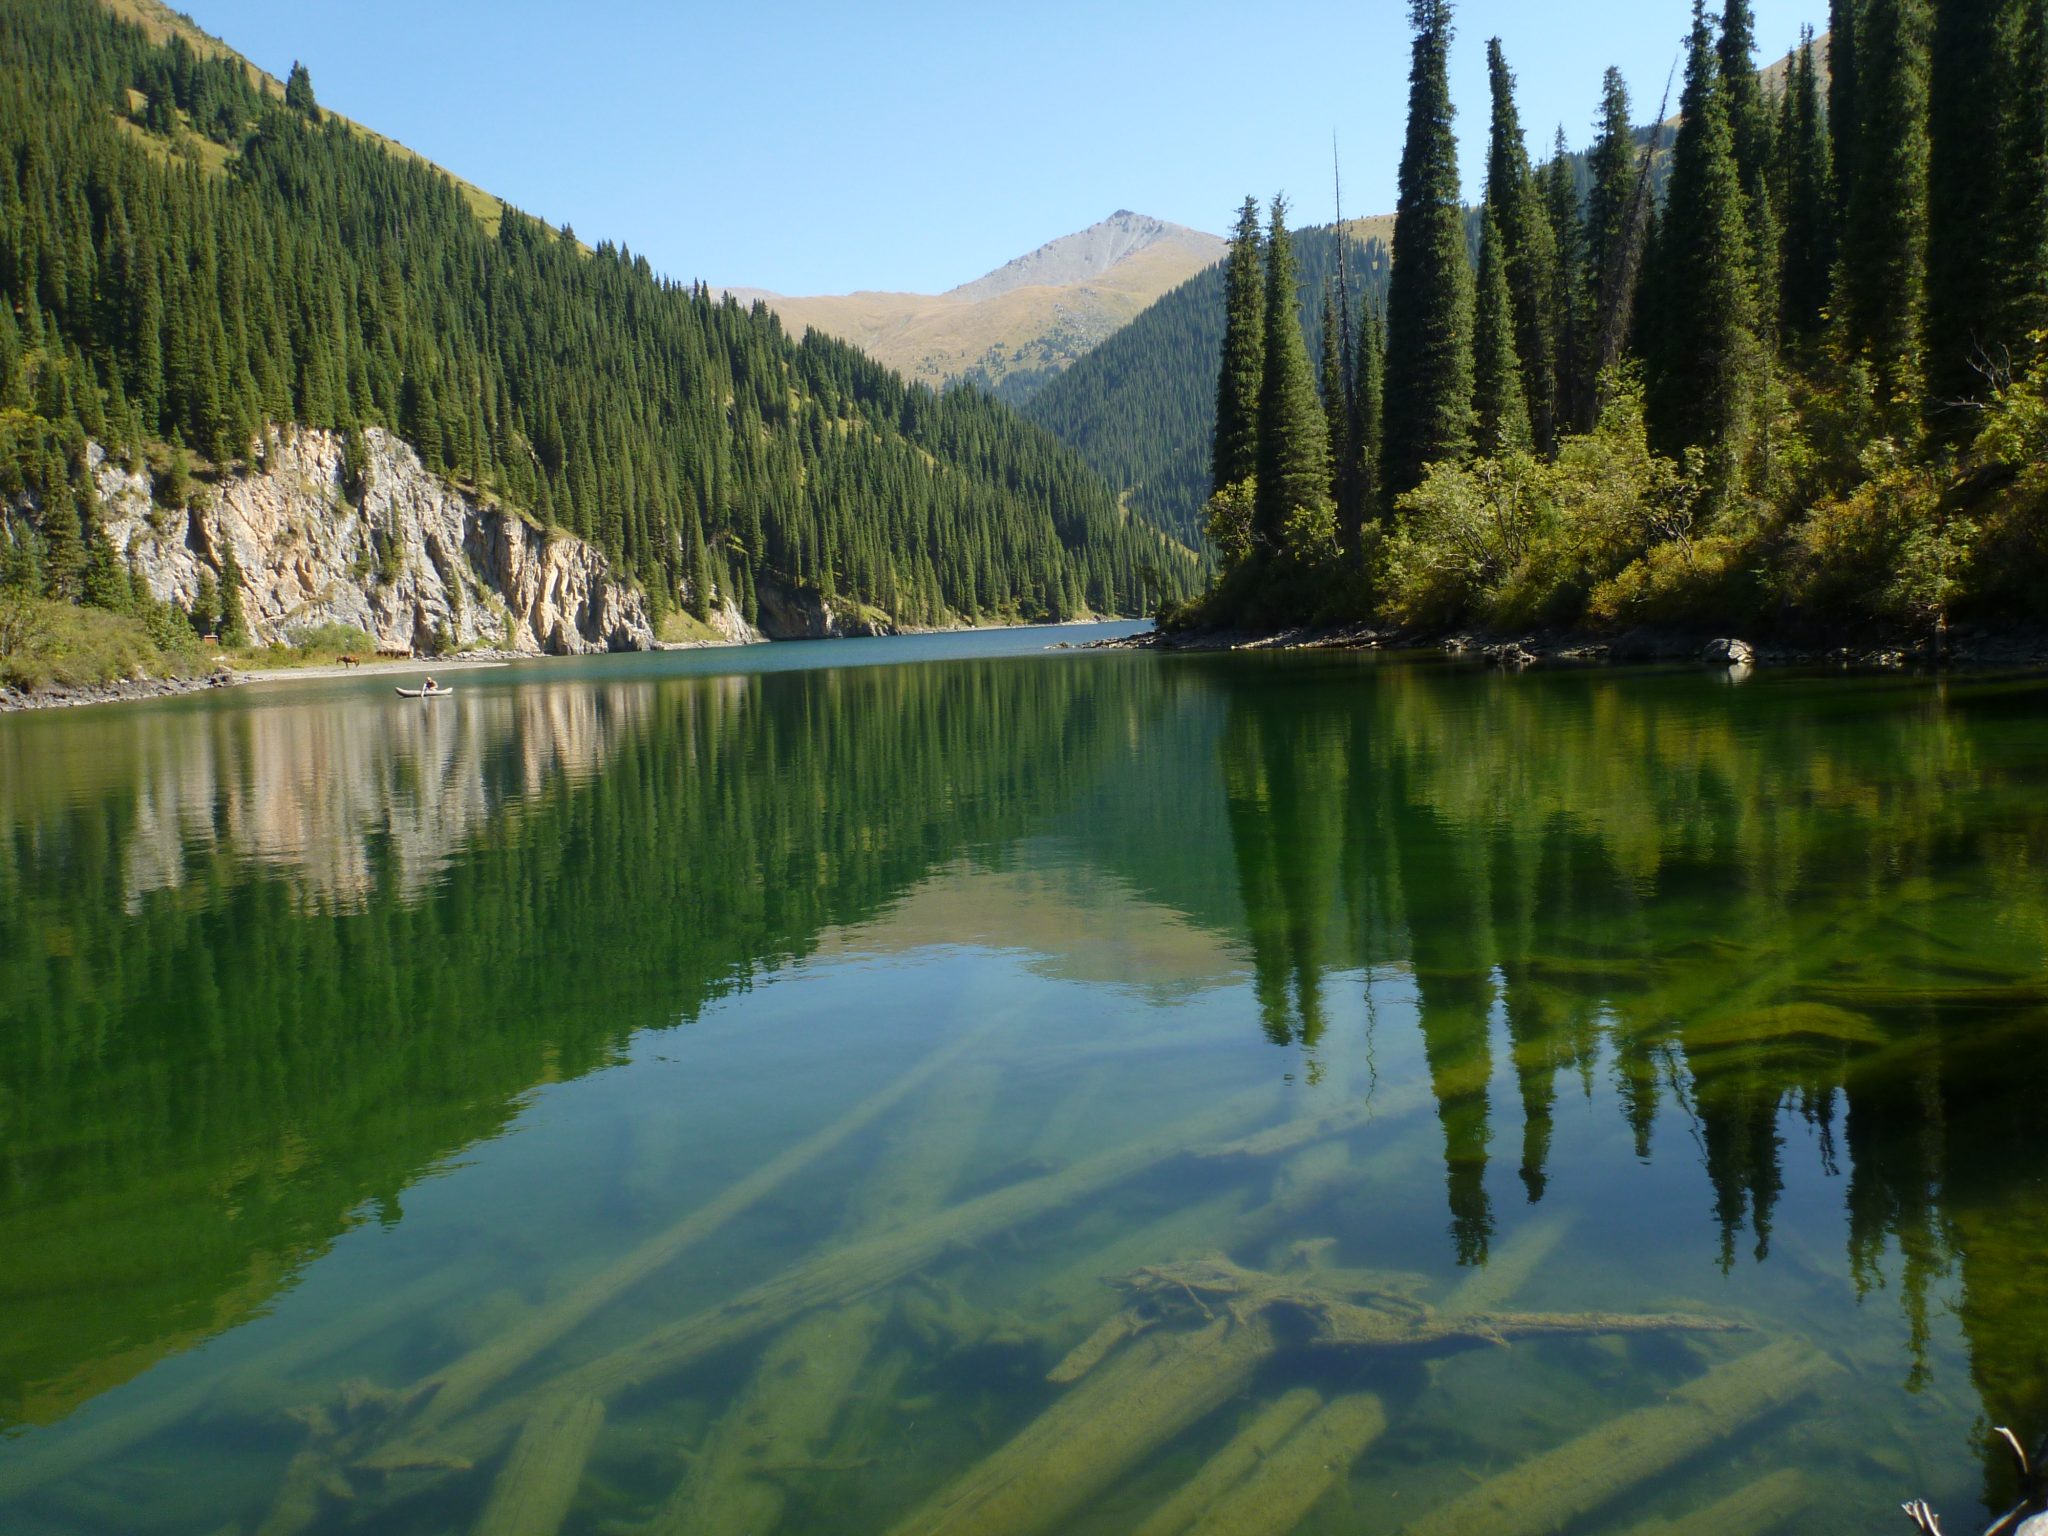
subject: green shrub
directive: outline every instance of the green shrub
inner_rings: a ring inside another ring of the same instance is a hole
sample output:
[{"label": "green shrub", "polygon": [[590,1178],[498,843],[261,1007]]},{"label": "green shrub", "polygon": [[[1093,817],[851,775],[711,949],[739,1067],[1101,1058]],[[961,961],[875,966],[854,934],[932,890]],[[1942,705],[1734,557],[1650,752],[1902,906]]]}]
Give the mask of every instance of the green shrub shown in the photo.
[{"label": "green shrub", "polygon": [[1506,625],[1623,620],[1651,596],[1668,616],[1674,580],[1700,568],[1700,466],[1682,467],[1649,448],[1639,392],[1625,381],[1592,432],[1566,440],[1553,463],[1521,449],[1462,465],[1435,465],[1421,485],[1400,501],[1401,521],[1387,543],[1379,584],[1383,613],[1401,623],[1433,625],[1467,620]]},{"label": "green shrub", "polygon": [[[128,678],[190,675],[202,669],[205,657],[189,632],[180,640],[168,625],[153,625],[137,616],[30,597],[12,590],[0,597],[0,682],[31,690],[52,685],[87,686]],[[159,642],[153,629],[174,642],[169,647]]]},{"label": "green shrub", "polygon": [[378,646],[374,637],[357,627],[337,622],[294,628],[287,633],[290,645],[299,651],[340,654],[366,652],[374,654]]},{"label": "green shrub", "polygon": [[1781,575],[1782,590],[1793,603],[1814,615],[1833,618],[1876,618],[1925,622],[1943,614],[1959,595],[1978,527],[1973,519],[1954,515],[1946,494],[1949,477],[1933,467],[1911,460],[1891,439],[1881,439],[1864,450],[1864,481],[1845,495],[1823,500],[1793,527]]}]

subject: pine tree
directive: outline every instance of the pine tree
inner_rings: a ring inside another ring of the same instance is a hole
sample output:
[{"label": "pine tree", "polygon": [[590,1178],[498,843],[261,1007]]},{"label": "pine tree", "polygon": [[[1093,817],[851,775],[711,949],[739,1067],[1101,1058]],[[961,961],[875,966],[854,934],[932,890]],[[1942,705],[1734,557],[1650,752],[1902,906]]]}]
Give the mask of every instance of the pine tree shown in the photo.
[{"label": "pine tree", "polygon": [[195,634],[204,637],[215,634],[220,620],[220,597],[218,585],[211,571],[202,565],[198,573],[196,590],[188,616]]},{"label": "pine tree", "polygon": [[1532,429],[1515,342],[1515,326],[1503,241],[1494,210],[1489,206],[1483,215],[1480,264],[1478,273],[1474,328],[1474,416],[1476,424],[1476,451],[1483,456],[1495,456],[1506,450],[1531,446]]},{"label": "pine tree", "polygon": [[1357,549],[1364,520],[1381,501],[1379,476],[1384,432],[1384,325],[1378,304],[1369,299],[1357,334],[1352,395],[1354,415],[1350,433],[1355,450],[1358,477],[1356,516],[1359,525],[1344,530],[1348,548]]},{"label": "pine tree", "polygon": [[2008,194],[2005,152],[2012,146],[2006,123],[2019,85],[2006,64],[2016,41],[2016,7],[2008,0],[1975,0],[1936,6],[1933,17],[1928,80],[1928,218],[1932,230],[1981,232],[1975,238],[1945,238],[1928,243],[1926,259],[1926,364],[1931,420],[1959,431],[1972,414],[1943,407],[1983,396],[1987,386],[1978,364],[2002,343],[2008,263],[2013,255],[1999,239],[1981,237],[1998,227]]},{"label": "pine tree", "polygon": [[1835,181],[1835,211],[1838,235],[1846,231],[1861,153],[1862,106],[1859,96],[1859,37],[1862,21],[1863,0],[1830,0],[1828,122]]},{"label": "pine tree", "polygon": [[1225,327],[1217,389],[1211,482],[1212,493],[1254,476],[1257,468],[1261,383],[1266,341],[1265,288],[1260,212],[1256,198],[1245,198],[1225,263]]},{"label": "pine tree", "polygon": [[1600,126],[1590,157],[1591,184],[1587,201],[1584,273],[1585,336],[1572,392],[1577,430],[1589,431],[1599,413],[1600,377],[1619,362],[1624,344],[1633,328],[1647,208],[1630,110],[1629,94],[1620,70],[1610,67],[1604,76]]},{"label": "pine tree", "polygon": [[127,569],[114,549],[92,497],[88,495],[82,518],[85,531],[85,555],[80,598],[86,604],[116,613],[130,612],[133,607],[134,590]]},{"label": "pine tree", "polygon": [[[1512,309],[1512,339],[1521,372],[1521,390],[1535,447],[1546,454],[1554,448],[1556,433],[1556,338],[1557,298],[1554,288],[1556,241],[1543,195],[1531,168],[1514,99],[1514,78],[1506,64],[1498,37],[1487,43],[1492,111],[1486,201],[1496,225],[1505,282]],[[1475,356],[1475,368],[1485,367]]]},{"label": "pine tree", "polygon": [[687,546],[685,556],[685,577],[688,595],[688,611],[701,622],[710,618],[712,597],[710,571],[701,519],[692,505],[687,512]]},{"label": "pine tree", "polygon": [[1572,160],[1562,124],[1556,130],[1552,157],[1538,174],[1553,239],[1553,264],[1549,282],[1554,307],[1552,329],[1555,337],[1556,429],[1560,437],[1577,418],[1576,380],[1585,343],[1585,296],[1581,280],[1584,258],[1584,231]]},{"label": "pine tree", "polygon": [[2031,349],[2033,336],[2048,330],[2048,0],[2021,0],[2014,55],[2014,92],[2006,132],[2007,193],[2001,221],[2006,270],[2004,330],[2016,343]]},{"label": "pine tree", "polygon": [[1471,447],[1473,277],[1467,253],[1447,66],[1452,30],[1450,0],[1410,0],[1414,30],[1407,132],[1401,163],[1387,317],[1386,372],[1393,385],[1385,399],[1382,494],[1395,498],[1419,484],[1429,463],[1462,461]]},{"label": "pine tree", "polygon": [[1271,204],[1266,242],[1265,345],[1259,403],[1257,477],[1253,525],[1269,549],[1286,548],[1289,527],[1298,514],[1329,503],[1331,494],[1327,433],[1300,324],[1296,268],[1286,221],[1285,197],[1276,195]]},{"label": "pine tree", "polygon": [[78,502],[69,486],[60,485],[46,492],[41,524],[44,547],[42,563],[46,595],[55,601],[76,602],[83,596],[87,561]]},{"label": "pine tree", "polygon": [[289,109],[317,122],[320,115],[308,69],[300,61],[294,60],[288,75],[285,91],[285,104]]},{"label": "pine tree", "polygon": [[1843,286],[1852,343],[1870,361],[1879,399],[1901,421],[1919,406],[1922,391],[1929,192],[1928,77],[1931,22],[1928,0],[1865,0],[1857,38],[1858,88],[1862,119],[1860,150],[1842,255]]},{"label": "pine tree", "polygon": [[1681,113],[1656,264],[1649,402],[1653,426],[1667,452],[1699,447],[1708,451],[1716,489],[1730,488],[1743,451],[1755,390],[1759,354],[1744,203],[1704,0],[1695,0]]},{"label": "pine tree", "polygon": [[1735,164],[1749,221],[1750,281],[1757,295],[1757,325],[1766,337],[1776,337],[1778,326],[1778,268],[1783,230],[1773,183],[1778,165],[1778,125],[1756,72],[1756,19],[1747,0],[1724,0],[1720,35],[1721,85],[1728,102],[1728,124],[1735,140]]},{"label": "pine tree", "polygon": [[1835,248],[1834,200],[1831,153],[1815,65],[1813,34],[1807,28],[1786,93],[1787,131],[1782,149],[1787,212],[1780,277],[1780,309],[1787,340],[1810,340],[1819,333],[1828,298]]},{"label": "pine tree", "polygon": [[1350,429],[1353,410],[1350,394],[1351,383],[1343,364],[1343,333],[1333,284],[1326,282],[1322,294],[1319,384],[1326,427],[1332,495],[1343,524],[1351,502],[1352,467]]},{"label": "pine tree", "polygon": [[246,624],[243,595],[243,577],[231,543],[223,538],[219,587],[220,622],[219,632],[222,645],[238,648],[249,643],[249,634]]}]

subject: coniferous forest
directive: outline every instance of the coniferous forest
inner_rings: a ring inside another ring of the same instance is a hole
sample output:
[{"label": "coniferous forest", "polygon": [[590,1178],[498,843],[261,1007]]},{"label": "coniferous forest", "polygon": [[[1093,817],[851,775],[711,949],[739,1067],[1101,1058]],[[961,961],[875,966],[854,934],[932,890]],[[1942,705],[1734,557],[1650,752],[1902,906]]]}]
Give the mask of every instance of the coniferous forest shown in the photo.
[{"label": "coniferous forest", "polygon": [[540,523],[590,540],[664,606],[732,601],[752,618],[759,579],[871,605],[906,623],[1139,612],[1185,588],[1194,564],[1182,548],[1122,515],[1105,486],[1072,451],[978,391],[917,388],[836,340],[789,337],[772,315],[663,278],[622,245],[594,248],[513,209],[478,208],[453,179],[321,110],[302,66],[280,94],[231,54],[207,55],[175,36],[161,46],[89,0],[3,0],[0,21],[0,492],[10,510],[0,548],[12,588],[117,609],[149,605],[103,548],[86,444],[157,467],[159,489],[248,464],[270,426],[386,427],[404,436],[430,468]]},{"label": "coniferous forest", "polygon": [[1939,636],[1955,621],[2040,620],[2048,555],[2048,0],[1833,0],[1826,39],[1806,33],[1781,80],[1758,75],[1749,0],[1693,4],[1677,120],[1643,135],[1618,72],[1606,74],[1591,153],[1532,165],[1500,41],[1488,44],[1492,112],[1476,262],[1463,205],[1447,67],[1455,31],[1450,0],[1415,0],[1409,120],[1386,293],[1339,292],[1318,387],[1308,388],[1285,204],[1246,205],[1226,261],[1207,530],[1221,573],[1179,622],[1268,626],[1378,619],[1402,625],[1751,624],[1792,633],[1872,628]]}]

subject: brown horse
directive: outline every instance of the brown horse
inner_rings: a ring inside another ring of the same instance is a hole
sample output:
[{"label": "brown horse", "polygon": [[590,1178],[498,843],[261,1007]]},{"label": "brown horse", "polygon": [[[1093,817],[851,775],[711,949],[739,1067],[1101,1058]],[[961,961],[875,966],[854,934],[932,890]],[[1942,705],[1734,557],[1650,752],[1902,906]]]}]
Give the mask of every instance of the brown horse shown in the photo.
[{"label": "brown horse", "polygon": [[361,663],[358,657],[348,654],[344,654],[339,658],[340,664],[347,668],[359,667]]}]

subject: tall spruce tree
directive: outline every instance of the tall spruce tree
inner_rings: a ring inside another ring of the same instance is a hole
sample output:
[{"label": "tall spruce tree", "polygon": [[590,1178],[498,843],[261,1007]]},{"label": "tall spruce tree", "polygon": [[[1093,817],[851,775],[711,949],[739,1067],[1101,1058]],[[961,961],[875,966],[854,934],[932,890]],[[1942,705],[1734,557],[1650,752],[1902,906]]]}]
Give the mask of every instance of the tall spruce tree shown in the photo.
[{"label": "tall spruce tree", "polygon": [[1997,350],[2004,338],[2006,267],[2013,255],[1999,239],[1982,237],[1999,226],[2008,194],[2005,154],[2012,146],[2007,124],[2020,87],[2008,64],[2017,40],[2018,7],[2009,0],[1952,1],[1934,8],[1928,84],[1928,217],[1931,230],[1980,232],[1973,238],[1944,238],[1928,243],[1926,276],[1926,366],[1931,422],[1959,432],[1974,413],[1943,407],[1983,396],[1988,386],[1979,362]]},{"label": "tall spruce tree", "polygon": [[1351,383],[1344,366],[1344,339],[1349,325],[1341,320],[1333,281],[1324,283],[1321,312],[1321,348],[1319,380],[1330,462],[1330,484],[1341,527],[1347,520],[1353,478],[1350,433],[1352,406],[1350,397]]},{"label": "tall spruce tree", "polygon": [[1557,296],[1554,285],[1556,241],[1542,192],[1531,169],[1514,96],[1514,77],[1508,66],[1498,37],[1487,43],[1492,114],[1485,199],[1497,227],[1504,278],[1512,306],[1513,340],[1521,371],[1522,392],[1535,447],[1548,454],[1554,448],[1556,433]]},{"label": "tall spruce tree", "polygon": [[1407,130],[1401,163],[1387,315],[1386,373],[1392,384],[1385,397],[1382,495],[1395,498],[1419,484],[1429,463],[1462,461],[1471,448],[1473,275],[1467,252],[1447,65],[1452,28],[1450,0],[1410,0],[1414,31]]},{"label": "tall spruce tree", "polygon": [[1381,501],[1379,472],[1384,436],[1384,324],[1378,304],[1369,296],[1357,335],[1352,396],[1354,416],[1351,432],[1359,480],[1355,513],[1358,524],[1345,530],[1348,548],[1358,548],[1364,520]]},{"label": "tall spruce tree", "polygon": [[1261,383],[1266,342],[1265,289],[1260,211],[1256,198],[1247,196],[1241,208],[1225,264],[1225,326],[1217,389],[1211,482],[1212,493],[1252,477],[1257,471]]},{"label": "tall spruce tree", "polygon": [[1283,195],[1276,195],[1271,203],[1265,247],[1265,345],[1259,401],[1257,472],[1254,523],[1258,536],[1270,550],[1285,549],[1290,525],[1298,513],[1331,501],[1328,435],[1299,319],[1298,273],[1286,221],[1287,206]]},{"label": "tall spruce tree", "polygon": [[2001,239],[2006,255],[2005,332],[2018,343],[2031,349],[2033,336],[2048,330],[2048,0],[2022,0],[2016,31],[2013,72],[2015,85],[2007,127],[2008,141],[2004,156],[2008,175]]},{"label": "tall spruce tree", "polygon": [[294,60],[288,75],[284,97],[285,103],[288,108],[317,122],[320,115],[308,69],[302,62]]},{"label": "tall spruce tree", "polygon": [[1580,431],[1590,430],[1600,411],[1599,382],[1604,372],[1617,364],[1633,327],[1648,204],[1645,196],[1626,83],[1619,70],[1610,66],[1604,75],[1599,130],[1589,158],[1591,181],[1586,208],[1583,301],[1586,318],[1583,345],[1575,361],[1572,394],[1575,424]]},{"label": "tall spruce tree", "polygon": [[1856,41],[1861,126],[1858,160],[1842,251],[1843,292],[1853,345],[1870,363],[1879,401],[1900,425],[1921,404],[1929,205],[1928,83],[1931,18],[1928,0],[1865,0]]},{"label": "tall spruce tree", "polygon": [[1585,299],[1581,278],[1584,259],[1584,230],[1572,157],[1561,123],[1556,131],[1552,157],[1538,174],[1553,239],[1553,263],[1549,282],[1554,305],[1556,400],[1556,429],[1560,437],[1576,419],[1577,407],[1574,392],[1584,343]]},{"label": "tall spruce tree", "polygon": [[1862,116],[1859,95],[1859,39],[1863,0],[1829,0],[1829,64],[1828,119],[1835,184],[1834,204],[1838,231],[1846,231],[1860,157]]},{"label": "tall spruce tree", "polygon": [[1481,456],[1494,456],[1508,449],[1530,447],[1532,428],[1515,341],[1514,317],[1508,277],[1508,262],[1495,210],[1489,205],[1483,213],[1480,262],[1477,278],[1474,330],[1474,391],[1475,447]]},{"label": "tall spruce tree", "polygon": [[1759,327],[1767,334],[1775,335],[1780,251],[1780,227],[1771,187],[1775,156],[1776,124],[1755,69],[1754,17],[1749,0],[1725,0],[1718,43],[1719,75],[1730,124],[1734,154],[1743,191],[1750,236],[1753,287],[1756,294]]},{"label": "tall spruce tree", "polygon": [[1819,333],[1827,304],[1835,249],[1835,230],[1832,158],[1816,69],[1814,40],[1810,27],[1805,31],[1786,94],[1786,131],[1781,149],[1786,212],[1780,279],[1780,318],[1787,342],[1809,341]]},{"label": "tall spruce tree", "polygon": [[1695,0],[1678,132],[1656,262],[1649,402],[1656,435],[1668,452],[1697,447],[1707,451],[1717,490],[1731,487],[1753,404],[1759,355],[1744,202],[1711,30],[1702,0]]}]

